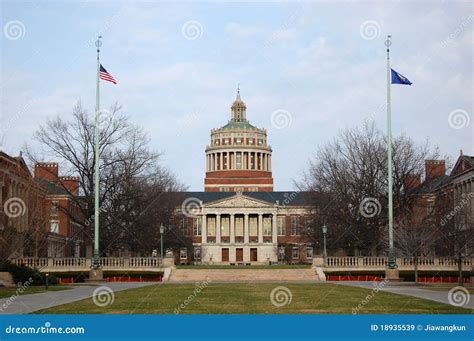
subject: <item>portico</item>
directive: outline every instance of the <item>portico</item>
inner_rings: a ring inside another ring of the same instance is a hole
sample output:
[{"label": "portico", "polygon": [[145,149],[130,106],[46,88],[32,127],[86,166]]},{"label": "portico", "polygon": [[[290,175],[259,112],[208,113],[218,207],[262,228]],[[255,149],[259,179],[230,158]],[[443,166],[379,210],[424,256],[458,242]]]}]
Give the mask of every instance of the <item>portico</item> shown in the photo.
[{"label": "portico", "polygon": [[238,193],[232,198],[226,199],[203,205],[199,217],[201,224],[201,259],[204,263],[264,263],[277,261],[277,207],[268,203],[249,198]]}]

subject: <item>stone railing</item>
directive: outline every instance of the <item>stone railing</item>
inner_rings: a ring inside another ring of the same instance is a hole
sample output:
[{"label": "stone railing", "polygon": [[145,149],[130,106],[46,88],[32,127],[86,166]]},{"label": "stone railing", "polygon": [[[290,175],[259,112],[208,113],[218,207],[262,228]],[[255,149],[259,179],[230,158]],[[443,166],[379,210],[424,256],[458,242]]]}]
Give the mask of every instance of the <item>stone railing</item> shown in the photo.
[{"label": "stone railing", "polygon": [[[23,258],[13,259],[12,262],[18,265],[23,265],[37,269],[42,272],[81,271],[88,271],[91,269],[93,261],[91,258],[75,258],[72,257],[68,258]],[[159,257],[133,257],[129,258],[113,257],[105,257],[100,259],[101,266],[104,271],[116,270],[131,271],[161,271],[162,267],[160,266],[161,262]]]},{"label": "stone railing", "polygon": [[[386,268],[388,261],[387,257],[326,257],[326,259],[319,257],[315,257],[313,261],[313,265],[322,266],[327,271],[346,271],[383,270]],[[432,257],[426,257],[424,258],[419,258],[417,262],[417,266],[419,270],[447,271],[458,271],[458,265],[456,259],[445,257],[436,258]],[[415,264],[414,258],[397,258],[396,262],[399,270],[414,270]],[[465,258],[462,262],[462,269],[465,271],[472,271],[474,262],[472,258]]]}]

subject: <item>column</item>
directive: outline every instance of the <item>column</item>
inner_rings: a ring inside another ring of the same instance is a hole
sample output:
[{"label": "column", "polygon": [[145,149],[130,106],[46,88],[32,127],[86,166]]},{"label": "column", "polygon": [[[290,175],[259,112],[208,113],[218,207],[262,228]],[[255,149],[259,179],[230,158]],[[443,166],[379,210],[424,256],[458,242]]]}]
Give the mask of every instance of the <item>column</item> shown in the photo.
[{"label": "column", "polygon": [[223,170],[223,152],[220,152],[219,155],[219,162],[220,166],[219,170]]},{"label": "column", "polygon": [[277,225],[277,216],[275,212],[272,216],[272,243],[277,244]]},{"label": "column", "polygon": [[221,243],[221,227],[222,229],[221,222],[221,218],[220,214],[217,214],[216,217],[216,242],[217,244]]},{"label": "column", "polygon": [[229,152],[225,152],[226,156],[226,169],[229,170],[230,168],[230,154]]},{"label": "column", "polygon": [[207,217],[204,213],[202,216],[202,220],[201,237],[201,242],[202,244],[207,243]]},{"label": "column", "polygon": [[258,243],[263,243],[263,214],[259,214],[258,217]]},{"label": "column", "polygon": [[263,161],[264,166],[263,169],[265,171],[267,171],[267,154],[265,153],[262,155],[264,156]]},{"label": "column", "polygon": [[233,244],[235,243],[235,236],[234,219],[234,214],[230,214],[230,243]]},{"label": "column", "polygon": [[263,153],[259,153],[259,166],[260,164],[259,169],[262,170],[263,170]]},{"label": "column", "polygon": [[248,214],[244,214],[244,243],[249,243],[249,218]]},{"label": "column", "polygon": [[271,154],[269,154],[269,171],[272,171],[271,156]]},{"label": "column", "polygon": [[237,152],[234,152],[233,155],[233,167],[231,168],[235,169],[237,168],[236,164],[237,165],[236,161],[237,157],[235,156],[237,156]]},{"label": "column", "polygon": [[246,170],[247,168],[247,154],[246,152],[242,152],[242,162],[243,166],[242,169]]}]

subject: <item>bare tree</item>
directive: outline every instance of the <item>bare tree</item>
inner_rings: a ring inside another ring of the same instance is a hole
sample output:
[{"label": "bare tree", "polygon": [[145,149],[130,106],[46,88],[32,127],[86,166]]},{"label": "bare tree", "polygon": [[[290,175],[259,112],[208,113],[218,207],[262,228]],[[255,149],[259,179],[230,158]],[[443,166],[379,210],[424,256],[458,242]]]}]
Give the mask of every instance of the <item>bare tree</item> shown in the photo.
[{"label": "bare tree", "polygon": [[[99,167],[101,243],[103,250],[107,250],[130,246],[130,241],[138,238],[140,225],[136,223],[143,214],[150,214],[151,210],[144,210],[143,202],[153,203],[155,209],[166,201],[160,193],[183,190],[182,186],[169,171],[162,167],[159,161],[159,154],[148,149],[149,139],[142,129],[130,123],[128,117],[122,113],[119,105],[115,104],[101,119],[99,142],[100,163]],[[64,115],[49,120],[37,130],[34,137],[39,143],[46,155],[64,161],[68,172],[79,177],[80,189],[80,196],[73,195],[59,180],[58,184],[70,193],[71,197],[82,210],[81,216],[66,211],[70,218],[82,226],[87,236],[93,236],[94,198],[95,143],[95,126],[93,117],[79,103],[74,107],[71,120],[64,119]],[[35,162],[39,159],[29,150],[28,154],[31,160]],[[165,214],[154,217],[160,220],[169,219]],[[141,237],[143,243],[147,237]]]},{"label": "bare tree", "polygon": [[[308,171],[304,175],[303,180],[299,185],[300,189],[318,193],[326,198],[321,206],[321,200],[314,200],[313,204],[317,216],[313,220],[328,224],[328,244],[333,248],[343,248],[352,253],[356,250],[372,255],[381,252],[383,238],[386,233],[387,219],[387,173],[386,140],[383,134],[375,128],[374,123],[365,122],[361,128],[346,129],[339,134],[335,140],[318,149],[314,157],[310,162]],[[428,143],[419,147],[410,139],[403,135],[393,138],[393,191],[395,224],[403,219],[411,209],[414,200],[405,186],[406,179],[414,174],[423,174],[424,160],[435,155],[437,151],[431,152]]]},{"label": "bare tree", "polygon": [[474,252],[474,219],[469,210],[471,205],[471,200],[474,200],[474,193],[472,192],[466,194],[456,202],[453,200],[452,191],[438,191],[436,196],[433,214],[432,215],[439,232],[437,244],[438,248],[443,255],[453,257],[456,261],[458,268],[458,285],[463,286],[463,274],[462,267],[464,260],[473,256]]}]

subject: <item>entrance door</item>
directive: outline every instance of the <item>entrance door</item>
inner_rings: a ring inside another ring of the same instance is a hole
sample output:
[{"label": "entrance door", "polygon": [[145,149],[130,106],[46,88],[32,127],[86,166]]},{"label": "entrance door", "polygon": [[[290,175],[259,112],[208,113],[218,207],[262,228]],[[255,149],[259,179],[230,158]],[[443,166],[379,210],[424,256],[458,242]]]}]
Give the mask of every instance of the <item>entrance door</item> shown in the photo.
[{"label": "entrance door", "polygon": [[258,258],[257,255],[257,248],[251,248],[250,251],[250,261],[252,262],[256,262]]},{"label": "entrance door", "polygon": [[228,262],[229,260],[229,249],[227,248],[222,248],[222,262]]},{"label": "entrance door", "polygon": [[236,262],[243,262],[243,248],[236,248]]}]

